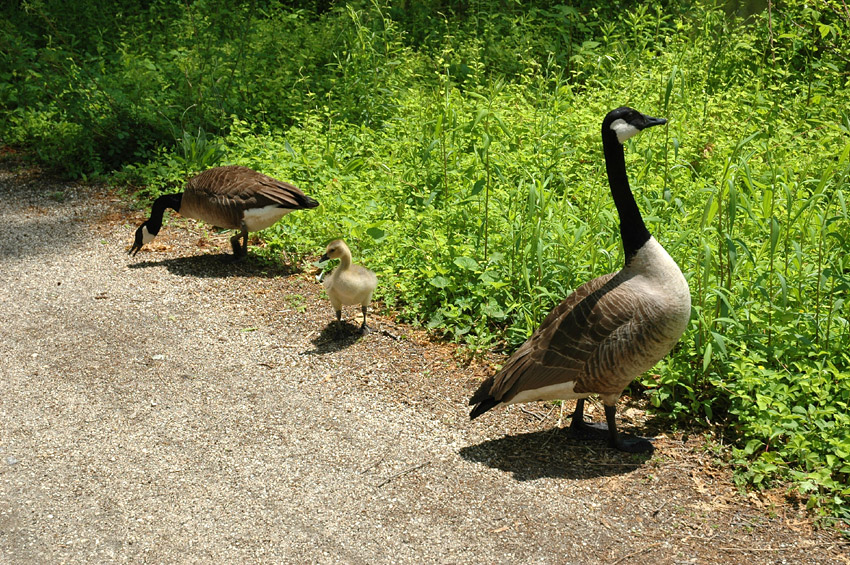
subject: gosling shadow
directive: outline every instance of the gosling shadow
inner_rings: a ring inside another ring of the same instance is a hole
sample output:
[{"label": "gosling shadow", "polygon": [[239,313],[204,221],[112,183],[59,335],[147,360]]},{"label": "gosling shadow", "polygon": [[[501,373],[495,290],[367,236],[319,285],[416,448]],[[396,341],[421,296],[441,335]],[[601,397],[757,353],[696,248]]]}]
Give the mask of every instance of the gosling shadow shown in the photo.
[{"label": "gosling shadow", "polygon": [[156,261],[144,260],[127,265],[131,269],[140,269],[156,267],[164,267],[172,274],[179,276],[187,276],[205,278],[221,278],[236,277],[265,278],[288,277],[303,272],[297,266],[279,263],[249,254],[244,260],[238,262],[228,261],[229,254],[220,254],[216,255],[197,255],[163,259]]},{"label": "gosling shadow", "polygon": [[628,474],[643,466],[652,456],[652,451],[638,454],[625,453],[609,448],[603,441],[582,440],[573,438],[567,429],[553,429],[505,436],[462,448],[459,452],[460,456],[468,461],[483,464],[512,474],[514,479],[520,481],[529,481],[543,478],[586,479]]},{"label": "gosling shadow", "polygon": [[315,347],[315,349],[303,352],[302,355],[323,355],[340,351],[347,348],[361,340],[367,334],[361,333],[360,326],[347,321],[337,321],[332,321],[315,337],[311,341]]}]

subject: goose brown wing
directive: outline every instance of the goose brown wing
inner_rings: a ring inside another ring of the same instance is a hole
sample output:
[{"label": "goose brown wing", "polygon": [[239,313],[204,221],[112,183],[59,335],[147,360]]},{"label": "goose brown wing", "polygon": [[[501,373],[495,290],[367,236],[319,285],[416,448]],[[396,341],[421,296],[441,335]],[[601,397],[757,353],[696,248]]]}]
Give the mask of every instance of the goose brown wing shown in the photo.
[{"label": "goose brown wing", "polygon": [[239,227],[244,210],[274,205],[289,209],[312,208],[318,206],[318,202],[306,195],[296,187],[245,167],[235,165],[218,167],[207,170],[189,180],[187,191],[200,201],[207,201],[214,207],[218,209],[222,219],[218,225],[222,227]]},{"label": "goose brown wing", "polygon": [[296,209],[313,208],[318,206],[318,202],[312,198],[306,195],[299,189],[293,185],[261,174],[262,179],[258,179],[258,184],[261,188],[256,195],[258,208],[273,203],[288,209]]},{"label": "goose brown wing", "polygon": [[[621,285],[628,278],[621,273],[612,273],[596,278],[581,286],[550,313],[535,333],[508,361],[503,369],[494,378],[489,393],[497,401],[508,402],[519,392],[567,382],[576,382],[575,392],[606,392],[605,371],[620,358],[619,346],[622,342],[623,332],[631,334],[631,322],[638,310],[634,295]],[[591,372],[588,368],[591,359],[602,364]]]}]

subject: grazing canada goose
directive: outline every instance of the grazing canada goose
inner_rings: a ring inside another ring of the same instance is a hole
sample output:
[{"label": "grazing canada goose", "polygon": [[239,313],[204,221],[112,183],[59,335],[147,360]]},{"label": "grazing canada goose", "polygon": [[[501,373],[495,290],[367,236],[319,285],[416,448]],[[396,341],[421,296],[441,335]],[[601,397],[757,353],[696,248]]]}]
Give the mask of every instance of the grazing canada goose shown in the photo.
[{"label": "grazing canada goose", "polygon": [[[642,438],[625,439],[618,434],[616,426],[616,403],[623,390],[632,380],[653,366],[672,349],[689,324],[691,300],[688,285],[676,263],[647,230],[630,188],[626,174],[623,143],[645,128],[665,124],[665,119],[648,117],[626,106],[610,111],[602,122],[602,141],[610,189],[618,212],[626,265],[619,271],[601,276],[579,287],[548,315],[539,328],[509,359],[499,372],[485,381],[470,399],[472,420],[497,405],[543,400],[578,399],[570,427],[578,435],[607,435],[609,445],[622,451],[639,452],[651,450],[653,444]],[[584,399],[593,394],[599,394],[604,405],[607,424],[592,425],[583,421]]]},{"label": "grazing canada goose", "polygon": [[327,245],[325,254],[319,259],[319,263],[338,258],[340,262],[337,268],[323,281],[323,285],[334,309],[337,321],[341,320],[342,305],[361,305],[363,320],[361,327],[361,332],[369,331],[366,322],[367,308],[377,284],[377,278],[374,272],[360,265],[352,264],[352,257],[349,247],[341,240],[336,240]]},{"label": "grazing canada goose", "polygon": [[220,228],[241,230],[230,239],[233,250],[233,260],[237,261],[247,257],[248,232],[265,229],[293,210],[315,208],[320,204],[291,184],[273,178],[246,167],[233,165],[211,168],[190,179],[184,192],[160,196],[153,203],[150,218],[137,229],[134,243],[128,252],[134,256],[144,244],[151,242],[160,231],[165,210],[171,208],[183,216],[200,220]]}]

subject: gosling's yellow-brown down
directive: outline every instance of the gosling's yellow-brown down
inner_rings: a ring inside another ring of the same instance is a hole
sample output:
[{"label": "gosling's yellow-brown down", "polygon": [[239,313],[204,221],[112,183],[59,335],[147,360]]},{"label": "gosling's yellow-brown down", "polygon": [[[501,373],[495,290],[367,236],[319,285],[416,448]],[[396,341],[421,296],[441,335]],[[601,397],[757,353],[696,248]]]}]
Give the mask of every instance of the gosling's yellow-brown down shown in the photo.
[{"label": "gosling's yellow-brown down", "polygon": [[324,262],[331,259],[340,259],[339,265],[323,281],[324,287],[334,309],[337,321],[341,321],[342,305],[360,305],[363,316],[361,331],[368,331],[366,320],[367,309],[377,285],[377,278],[374,272],[360,265],[352,264],[352,258],[350,250],[343,240],[336,240],[327,245],[325,254],[320,258],[319,262]]}]

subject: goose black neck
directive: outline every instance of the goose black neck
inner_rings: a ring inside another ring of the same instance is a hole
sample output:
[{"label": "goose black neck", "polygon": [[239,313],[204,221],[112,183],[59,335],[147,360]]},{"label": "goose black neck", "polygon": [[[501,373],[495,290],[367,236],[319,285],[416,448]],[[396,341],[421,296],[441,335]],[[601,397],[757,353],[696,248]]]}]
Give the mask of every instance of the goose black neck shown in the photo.
[{"label": "goose black neck", "polygon": [[640,212],[630,188],[625,166],[624,147],[616,140],[616,135],[613,131],[603,132],[603,145],[607,174],[611,191],[618,213],[620,221],[620,229],[626,264],[651,237],[649,232],[645,225]]},{"label": "goose black neck", "polygon": [[177,212],[180,211],[183,193],[175,193],[177,194],[162,195],[155,200],[152,206],[151,215],[147,222],[148,231],[152,234],[157,234],[161,227],[164,213],[166,209],[170,208]]}]

